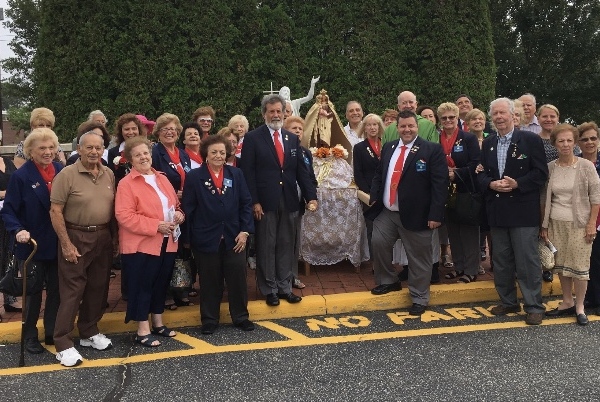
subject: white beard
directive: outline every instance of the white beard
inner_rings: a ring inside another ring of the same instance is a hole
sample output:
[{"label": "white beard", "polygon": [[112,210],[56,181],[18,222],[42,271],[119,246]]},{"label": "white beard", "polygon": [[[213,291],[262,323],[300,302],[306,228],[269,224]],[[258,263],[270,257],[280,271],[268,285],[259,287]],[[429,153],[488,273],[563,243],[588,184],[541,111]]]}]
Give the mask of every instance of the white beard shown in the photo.
[{"label": "white beard", "polygon": [[278,120],[280,121],[272,121],[268,123],[266,123],[267,126],[273,130],[280,130],[283,126],[283,120]]}]

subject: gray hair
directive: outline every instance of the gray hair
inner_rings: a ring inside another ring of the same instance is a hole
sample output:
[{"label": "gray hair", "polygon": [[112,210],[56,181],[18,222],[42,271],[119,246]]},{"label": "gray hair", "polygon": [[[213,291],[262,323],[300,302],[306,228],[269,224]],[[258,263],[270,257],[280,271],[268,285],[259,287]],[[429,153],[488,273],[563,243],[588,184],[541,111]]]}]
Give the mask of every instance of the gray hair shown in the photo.
[{"label": "gray hair", "polygon": [[511,99],[504,97],[500,98],[498,98],[492,101],[489,106],[489,110],[488,112],[489,116],[492,116],[492,108],[496,105],[503,102],[507,104],[508,104],[510,113],[514,115],[515,109],[514,103]]},{"label": "gray hair", "polygon": [[282,107],[282,112],[285,108],[286,102],[284,98],[281,96],[277,94],[269,94],[264,96],[261,102],[261,114],[265,115],[266,111],[267,105],[272,105],[278,103],[280,103]]},{"label": "gray hair", "polygon": [[532,98],[534,106],[535,105],[537,105],[536,99],[534,95],[530,93],[526,93],[521,96],[521,97],[524,96],[528,96]]},{"label": "gray hair", "polygon": [[97,115],[101,115],[105,120],[105,124],[108,124],[108,120],[105,115],[101,110],[95,110],[89,113],[88,118],[89,121],[93,120],[93,117]]}]

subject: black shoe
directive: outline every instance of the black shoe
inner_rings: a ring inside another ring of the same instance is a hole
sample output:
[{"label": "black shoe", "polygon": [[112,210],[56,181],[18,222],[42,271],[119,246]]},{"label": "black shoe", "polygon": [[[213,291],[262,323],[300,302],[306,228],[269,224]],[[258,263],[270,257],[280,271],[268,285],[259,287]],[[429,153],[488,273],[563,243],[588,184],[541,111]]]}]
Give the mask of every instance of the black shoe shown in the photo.
[{"label": "black shoe", "polygon": [[277,294],[277,297],[280,299],[284,299],[288,301],[290,303],[297,303],[301,301],[302,299],[303,298],[290,292],[286,294],[285,293]]},{"label": "black shoe", "polygon": [[45,336],[45,341],[43,342],[47,345],[54,345],[54,343],[53,336],[49,335],[51,336]]},{"label": "black shoe", "polygon": [[430,284],[436,284],[440,282],[439,269],[439,262],[435,263],[434,262],[432,269],[432,273],[430,281]]},{"label": "black shoe", "polygon": [[577,324],[581,325],[582,326],[586,325],[590,322],[585,314],[577,314]]},{"label": "black shoe", "polygon": [[543,271],[542,277],[545,282],[552,282],[553,280],[553,275],[551,271]]},{"label": "black shoe", "polygon": [[246,319],[241,322],[236,324],[235,325],[234,323],[235,327],[239,328],[244,331],[253,331],[255,328],[255,326],[250,320]]},{"label": "black shoe", "polygon": [[559,308],[557,308],[545,312],[545,315],[551,317],[557,317],[562,316],[575,315],[576,310],[574,305],[573,307],[568,308],[559,310]]},{"label": "black shoe", "polygon": [[401,281],[407,281],[408,279],[408,265],[404,265],[403,267],[403,271],[401,271],[398,275],[398,280]]},{"label": "black shoe", "polygon": [[418,316],[422,315],[425,311],[426,310],[426,306],[417,303],[413,303],[413,304],[409,310],[409,314],[414,316]]},{"label": "black shoe", "polygon": [[390,284],[385,284],[379,285],[372,289],[371,292],[374,295],[381,295],[386,294],[392,291],[398,291],[402,289],[402,286],[399,280],[397,282]]},{"label": "black shoe", "polygon": [[218,324],[214,323],[205,323],[207,324],[202,324],[201,329],[201,333],[204,334],[213,334],[217,328],[218,326]]},{"label": "black shoe", "polygon": [[269,294],[268,296],[267,294],[266,301],[267,305],[272,306],[278,306],[280,303],[278,296],[275,294]]},{"label": "black shoe", "polygon": [[22,308],[20,307],[15,307],[9,304],[4,304],[4,308],[5,312],[10,313],[18,312],[22,312]]},{"label": "black shoe", "polygon": [[39,354],[44,353],[45,349],[41,344],[37,338],[27,338],[25,341],[25,349],[28,353],[35,354]]}]

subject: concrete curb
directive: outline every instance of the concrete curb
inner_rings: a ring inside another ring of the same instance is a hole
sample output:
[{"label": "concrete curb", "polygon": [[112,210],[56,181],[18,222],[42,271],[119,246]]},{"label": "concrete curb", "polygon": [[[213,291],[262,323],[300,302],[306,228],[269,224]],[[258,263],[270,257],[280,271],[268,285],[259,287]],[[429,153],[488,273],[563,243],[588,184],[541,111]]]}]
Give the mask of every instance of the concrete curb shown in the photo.
[{"label": "concrete curb", "polygon": [[[280,306],[275,307],[267,306],[264,300],[250,301],[248,305],[251,321],[258,321],[350,313],[385,310],[404,309],[409,308],[412,304],[407,288],[399,292],[392,292],[385,295],[375,296],[368,292],[343,293],[341,294],[305,296],[299,304],[292,304],[282,301]],[[484,281],[467,284],[447,284],[431,286],[430,305],[448,305],[468,303],[498,301],[498,296],[495,290],[493,281]],[[200,326],[200,315],[198,306],[189,306],[165,313],[163,317],[165,325],[174,328]],[[132,332],[136,330],[136,322],[124,323],[125,312],[106,313],[99,324],[100,331],[105,334]],[[21,323],[17,322],[0,323],[0,343],[20,343],[20,335]],[[542,292],[543,296],[555,296],[563,294],[557,278],[553,283],[543,283]],[[227,302],[221,305],[221,323],[231,323]],[[41,339],[43,339],[43,324],[41,319],[38,324]]]}]

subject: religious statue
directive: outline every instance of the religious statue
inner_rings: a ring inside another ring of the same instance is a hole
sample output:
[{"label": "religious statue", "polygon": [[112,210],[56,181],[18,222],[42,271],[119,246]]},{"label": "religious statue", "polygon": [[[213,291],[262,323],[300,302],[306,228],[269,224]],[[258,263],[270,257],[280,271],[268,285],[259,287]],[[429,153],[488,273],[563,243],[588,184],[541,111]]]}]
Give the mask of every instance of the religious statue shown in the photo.
[{"label": "religious statue", "polygon": [[290,102],[292,106],[292,116],[300,116],[299,112],[301,105],[313,99],[314,94],[315,84],[320,80],[320,76],[316,77],[312,76],[310,89],[306,97],[291,100],[290,95],[290,90],[287,86],[283,86],[279,91],[279,95],[281,95],[285,100]]}]

